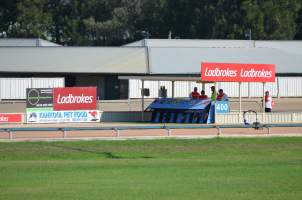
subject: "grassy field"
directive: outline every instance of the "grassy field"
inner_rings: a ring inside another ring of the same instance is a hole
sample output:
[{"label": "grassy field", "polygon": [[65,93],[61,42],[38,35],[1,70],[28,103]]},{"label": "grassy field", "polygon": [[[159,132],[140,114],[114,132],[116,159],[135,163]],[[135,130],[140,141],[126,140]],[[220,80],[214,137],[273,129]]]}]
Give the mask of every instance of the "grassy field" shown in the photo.
[{"label": "grassy field", "polygon": [[241,199],[265,199],[269,200],[276,199],[302,199],[302,137],[298,138],[272,138],[262,139],[258,138],[232,139],[175,140],[161,140],[139,141],[134,140],[122,141],[92,141],[70,142],[33,142],[11,143],[0,143],[0,200],[24,199],[39,200],[49,199],[56,200],[86,200],[102,199],[106,200],[163,199],[167,200],[210,199],[228,199],[232,200]]}]

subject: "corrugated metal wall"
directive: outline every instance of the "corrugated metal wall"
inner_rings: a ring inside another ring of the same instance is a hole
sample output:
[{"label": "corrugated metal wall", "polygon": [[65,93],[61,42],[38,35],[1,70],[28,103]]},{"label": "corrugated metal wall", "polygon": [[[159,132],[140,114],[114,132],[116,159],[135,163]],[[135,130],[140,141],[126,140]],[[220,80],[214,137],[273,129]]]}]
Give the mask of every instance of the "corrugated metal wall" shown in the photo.
[{"label": "corrugated metal wall", "polygon": [[[65,87],[65,79],[60,77],[58,78],[0,78],[0,99],[26,99],[26,88],[42,88]],[[278,77],[275,83],[265,83],[265,90],[268,90],[274,97],[278,97],[278,92],[277,88],[279,83],[279,96],[282,97],[302,97],[302,77]],[[174,88],[175,86],[175,97],[188,97],[194,87],[198,87],[199,92],[202,90],[202,83],[198,83],[190,81],[175,81]],[[154,98],[158,97],[158,91],[161,85],[166,87],[168,97],[172,97],[172,81],[144,81],[145,88],[150,88],[150,94],[149,98]],[[241,88],[242,97],[261,97],[263,94],[263,87],[262,83],[242,83]],[[239,84],[231,82],[221,82],[217,84],[217,88],[223,88],[226,93],[231,97],[239,97]],[[142,84],[140,80],[131,79],[129,82],[129,98],[141,98],[140,91]],[[206,94],[210,95],[210,89],[211,83],[205,83],[204,86]]]},{"label": "corrugated metal wall", "polygon": [[30,87],[31,85],[31,79],[25,78],[0,78],[0,99],[20,99],[20,97],[26,97],[26,88]]},{"label": "corrugated metal wall", "polygon": [[62,76],[58,78],[0,78],[0,99],[14,99],[18,100],[22,99],[26,99],[26,88],[47,88],[60,87],[64,87],[65,85],[65,80]]},{"label": "corrugated metal wall", "polygon": [[[278,84],[279,86],[279,97],[302,97],[302,77],[278,77],[274,83],[265,83],[265,91],[268,90],[272,96],[277,97],[278,95]],[[175,81],[174,88],[175,86],[175,97],[188,97],[191,91],[192,92],[194,87],[198,87],[199,92],[202,90],[202,83],[198,83],[190,81]],[[242,97],[262,97],[264,92],[262,83],[241,83],[241,93]],[[168,91],[168,97],[172,96],[172,81],[145,81],[144,87],[150,89],[150,94],[149,98],[154,98],[158,97],[158,91],[160,86],[165,86]],[[222,88],[229,97],[239,97],[239,83],[231,82],[220,82],[216,85],[218,89]],[[129,98],[140,98],[141,81],[132,79],[129,82]],[[214,84],[211,83],[205,83],[204,86],[206,94],[210,96],[210,86]]]},{"label": "corrugated metal wall", "polygon": [[302,96],[302,77],[292,77],[294,78],[288,77],[281,77],[279,78],[280,92],[280,96],[286,96],[291,97]]}]

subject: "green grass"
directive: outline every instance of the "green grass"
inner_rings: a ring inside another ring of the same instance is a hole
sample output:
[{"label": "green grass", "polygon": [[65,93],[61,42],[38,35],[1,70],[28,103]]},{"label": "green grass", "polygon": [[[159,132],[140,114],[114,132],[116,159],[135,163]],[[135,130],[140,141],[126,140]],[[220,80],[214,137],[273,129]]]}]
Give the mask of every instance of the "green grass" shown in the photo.
[{"label": "green grass", "polygon": [[0,143],[0,200],[24,199],[39,200],[49,199],[68,200],[85,200],[102,199],[106,200],[141,199],[167,200],[210,199],[228,199],[232,200],[241,199],[265,199],[269,200],[276,199],[302,199],[302,138],[273,138],[261,139],[257,138],[235,139],[171,140],[161,140],[139,141],[134,140],[122,141],[92,141],[70,142],[33,142],[11,143]]}]

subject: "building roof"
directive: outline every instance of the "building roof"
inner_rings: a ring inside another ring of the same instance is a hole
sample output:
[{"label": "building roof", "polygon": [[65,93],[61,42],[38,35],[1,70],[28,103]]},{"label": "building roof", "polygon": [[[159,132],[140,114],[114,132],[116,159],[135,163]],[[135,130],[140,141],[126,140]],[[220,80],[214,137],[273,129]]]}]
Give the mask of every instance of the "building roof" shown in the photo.
[{"label": "building roof", "polygon": [[227,40],[209,39],[205,40],[199,39],[145,39],[128,44],[124,46],[141,47],[172,47],[176,48],[197,47],[204,47],[215,48],[219,47],[224,48],[250,48],[254,47],[254,41],[252,40]]},{"label": "building roof", "polygon": [[200,74],[202,62],[248,63],[276,64],[276,73],[283,74],[302,74],[302,41],[265,41],[243,40],[193,40],[171,39],[145,39],[120,47],[33,47],[0,47],[0,72],[14,72],[21,73],[25,72],[58,73],[104,73],[127,74],[148,74],[155,75],[162,74],[179,75],[194,74],[195,76]]},{"label": "building roof", "polygon": [[110,47],[106,48],[94,47],[22,47],[0,47],[0,72],[16,72],[21,73],[28,72],[49,73],[47,72],[56,73],[109,73],[142,74],[147,73],[146,53],[145,48],[128,48]]},{"label": "building roof", "polygon": [[302,69],[301,65],[302,61],[302,41],[274,41],[270,40],[266,41],[250,40],[207,40],[185,39],[144,39],[124,46],[148,47],[149,56],[150,74],[200,74],[202,62],[214,62],[237,63],[251,63],[274,64],[276,65],[276,72],[280,74],[302,74]]},{"label": "building roof", "polygon": [[51,42],[42,39],[36,38],[0,38],[0,47],[34,47],[51,46],[61,46],[61,45]]},{"label": "building roof", "polygon": [[151,74],[200,74],[201,70],[201,62],[206,62],[238,63],[248,63],[271,64],[275,64],[276,68],[276,73],[283,74],[302,74],[302,69],[301,65],[302,61],[302,57],[301,53],[297,53],[273,48],[193,48],[189,47],[185,48],[159,47],[149,47],[150,71]]}]

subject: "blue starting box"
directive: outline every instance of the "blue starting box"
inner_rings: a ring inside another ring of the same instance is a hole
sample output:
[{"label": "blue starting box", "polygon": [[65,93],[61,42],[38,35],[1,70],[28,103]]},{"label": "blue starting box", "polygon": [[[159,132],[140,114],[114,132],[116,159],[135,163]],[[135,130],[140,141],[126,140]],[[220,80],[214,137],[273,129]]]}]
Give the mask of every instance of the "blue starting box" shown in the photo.
[{"label": "blue starting box", "polygon": [[183,99],[163,98],[154,100],[148,107],[147,110],[152,112],[152,122],[159,123],[197,123],[201,124],[209,122],[208,121],[209,112],[211,107],[211,100],[209,99],[202,100],[198,99],[182,98]]}]

